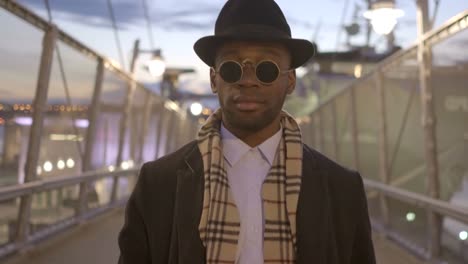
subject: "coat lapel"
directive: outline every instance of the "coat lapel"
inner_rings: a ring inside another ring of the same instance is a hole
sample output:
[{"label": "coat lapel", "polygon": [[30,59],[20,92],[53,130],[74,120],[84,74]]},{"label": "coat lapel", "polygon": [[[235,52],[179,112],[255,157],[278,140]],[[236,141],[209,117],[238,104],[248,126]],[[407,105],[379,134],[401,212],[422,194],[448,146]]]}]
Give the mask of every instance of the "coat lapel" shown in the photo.
[{"label": "coat lapel", "polygon": [[197,147],[194,147],[185,159],[186,167],[179,169],[177,175],[178,179],[177,183],[176,200],[176,216],[175,218],[177,231],[178,251],[178,259],[177,263],[204,263],[205,253],[205,249],[202,243],[198,229],[200,219],[202,210],[203,198],[203,186],[204,182],[203,175],[203,165],[201,157]]},{"label": "coat lapel", "polygon": [[310,150],[304,148],[303,176],[301,186],[298,204],[297,217],[297,255],[297,263],[329,263],[328,256],[330,232],[330,224],[328,188],[326,178],[326,171],[318,167],[316,158]]}]

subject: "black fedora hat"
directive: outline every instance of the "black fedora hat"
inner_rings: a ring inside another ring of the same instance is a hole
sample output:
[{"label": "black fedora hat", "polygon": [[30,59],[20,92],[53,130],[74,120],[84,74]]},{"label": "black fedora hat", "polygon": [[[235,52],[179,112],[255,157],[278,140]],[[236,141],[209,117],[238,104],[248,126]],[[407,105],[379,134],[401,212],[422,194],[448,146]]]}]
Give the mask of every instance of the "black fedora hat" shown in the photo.
[{"label": "black fedora hat", "polygon": [[315,45],[308,40],[300,39],[295,39],[291,37],[291,31],[286,19],[279,6],[272,0],[228,0],[220,12],[215,25],[215,34],[213,35],[200,38],[194,45],[194,50],[201,60],[210,66],[214,66],[214,63],[217,49],[224,43],[235,40],[264,41],[281,43],[287,47],[290,52],[292,57],[291,68],[295,68],[299,67],[309,60],[315,54]]}]

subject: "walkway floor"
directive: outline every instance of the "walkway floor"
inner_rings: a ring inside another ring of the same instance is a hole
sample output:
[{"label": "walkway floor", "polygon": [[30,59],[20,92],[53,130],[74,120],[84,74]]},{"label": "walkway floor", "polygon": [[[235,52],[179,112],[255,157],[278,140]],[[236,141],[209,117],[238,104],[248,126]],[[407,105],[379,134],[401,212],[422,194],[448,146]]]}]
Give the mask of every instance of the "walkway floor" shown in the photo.
[{"label": "walkway floor", "polygon": [[[124,213],[124,209],[119,209],[97,218],[88,223],[73,229],[46,242],[26,253],[20,256],[16,256],[6,261],[5,264],[79,264],[85,263],[90,264],[117,263],[119,252],[117,244],[117,239],[118,233],[123,223]],[[414,264],[424,264],[420,260],[410,255],[393,243],[378,236],[374,236],[374,243],[379,264],[393,264],[397,263]]]}]

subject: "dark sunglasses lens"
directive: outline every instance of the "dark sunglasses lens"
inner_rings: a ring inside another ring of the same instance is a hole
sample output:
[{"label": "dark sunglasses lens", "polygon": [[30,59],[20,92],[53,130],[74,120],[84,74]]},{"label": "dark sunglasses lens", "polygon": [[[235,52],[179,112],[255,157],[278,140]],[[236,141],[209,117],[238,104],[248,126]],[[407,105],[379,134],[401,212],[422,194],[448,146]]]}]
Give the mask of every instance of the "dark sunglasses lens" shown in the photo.
[{"label": "dark sunglasses lens", "polygon": [[256,73],[258,80],[264,83],[270,83],[274,82],[277,78],[279,74],[279,69],[273,62],[265,61],[257,65],[256,69]]},{"label": "dark sunglasses lens", "polygon": [[227,61],[221,65],[220,70],[219,68],[219,73],[223,80],[228,83],[234,83],[240,80],[242,73],[242,69],[238,63],[231,61]]}]

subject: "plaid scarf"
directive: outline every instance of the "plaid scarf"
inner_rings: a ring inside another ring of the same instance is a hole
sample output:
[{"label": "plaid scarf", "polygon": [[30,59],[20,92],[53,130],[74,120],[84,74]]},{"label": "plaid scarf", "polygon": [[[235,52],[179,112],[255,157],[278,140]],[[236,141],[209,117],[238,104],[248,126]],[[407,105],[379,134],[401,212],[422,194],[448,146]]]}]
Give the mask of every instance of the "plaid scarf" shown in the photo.
[{"label": "plaid scarf", "polygon": [[[294,263],[296,248],[296,211],[301,181],[302,167],[302,144],[299,126],[292,117],[285,112],[281,112],[281,122],[283,131],[279,146],[273,163],[262,187],[262,196],[265,222],[263,252],[265,263]],[[204,167],[204,194],[203,207],[199,227],[200,235],[206,249],[206,263],[235,263],[240,226],[239,213],[229,189],[227,173],[225,169],[220,130],[222,114],[219,108],[201,128],[198,135],[198,145],[202,155]]]}]

